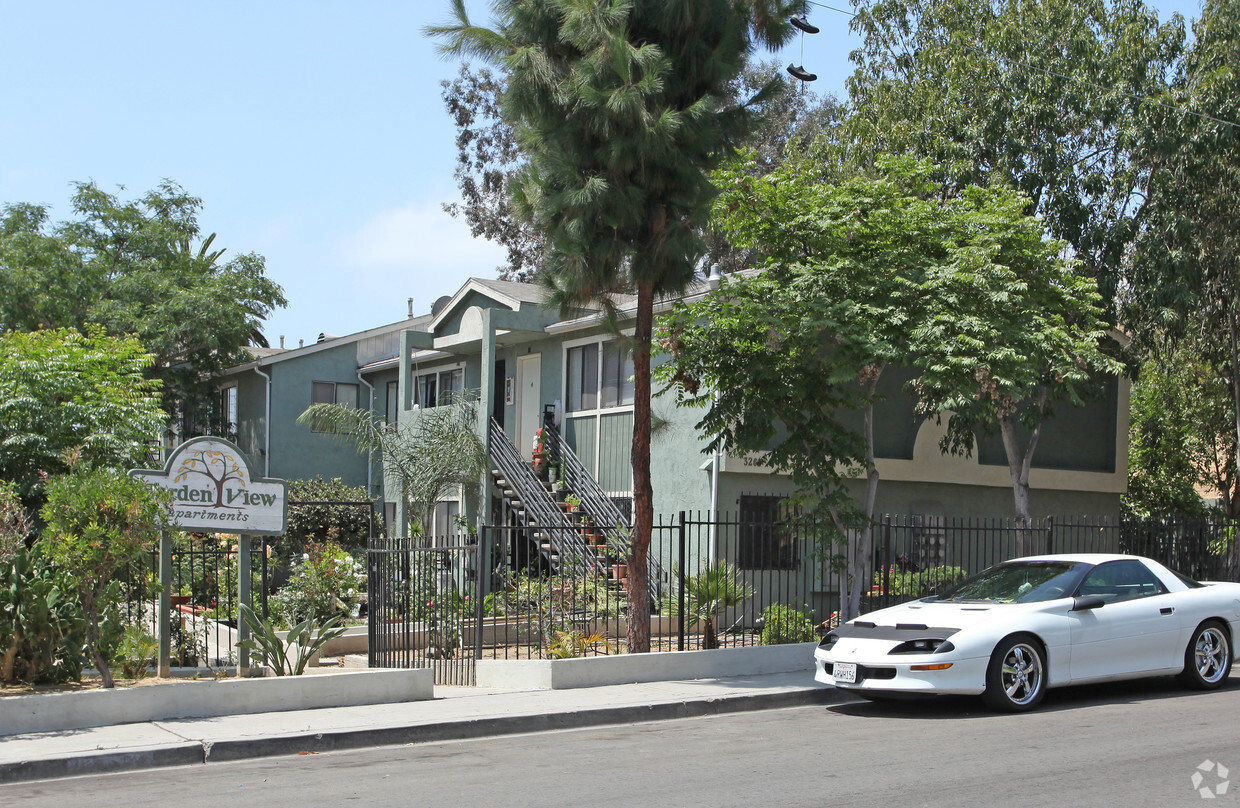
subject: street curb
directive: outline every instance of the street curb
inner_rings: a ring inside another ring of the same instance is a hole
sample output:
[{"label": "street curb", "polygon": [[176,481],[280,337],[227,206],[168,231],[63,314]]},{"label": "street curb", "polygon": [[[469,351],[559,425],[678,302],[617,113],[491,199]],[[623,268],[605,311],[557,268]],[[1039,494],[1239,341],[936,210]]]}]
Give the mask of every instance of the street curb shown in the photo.
[{"label": "street curb", "polygon": [[204,762],[203,744],[195,742],[184,742],[172,745],[140,750],[127,750],[71,755],[65,757],[30,760],[0,765],[0,785],[21,782],[146,769],[181,765],[200,764]]},{"label": "street curb", "polygon": [[234,761],[274,756],[318,753],[361,748],[463,740],[547,731],[709,716],[748,711],[826,704],[833,700],[834,689],[817,687],[771,693],[744,694],[678,702],[578,710],[564,713],[491,717],[393,727],[299,734],[265,738],[217,741],[213,743],[189,742],[141,750],[123,750],[0,764],[0,784],[174,766]]}]

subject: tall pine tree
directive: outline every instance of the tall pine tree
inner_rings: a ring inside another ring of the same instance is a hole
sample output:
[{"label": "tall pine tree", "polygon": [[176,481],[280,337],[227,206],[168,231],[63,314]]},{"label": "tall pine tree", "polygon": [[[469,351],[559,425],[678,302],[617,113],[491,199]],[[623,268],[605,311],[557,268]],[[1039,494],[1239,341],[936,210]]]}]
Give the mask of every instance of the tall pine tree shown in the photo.
[{"label": "tall pine tree", "polygon": [[[691,281],[704,249],[700,234],[715,193],[707,174],[754,124],[748,108],[728,103],[728,87],[758,44],[776,49],[793,35],[788,16],[805,11],[806,0],[494,0],[495,29],[472,25],[461,0],[452,0],[455,23],[426,30],[442,40],[445,55],[477,55],[502,68],[508,80],[502,108],[528,161],[514,185],[514,204],[519,214],[548,236],[551,248],[542,276],[563,309],[596,303],[615,321],[615,294],[636,295],[635,331],[631,343],[635,371],[633,467],[634,519],[630,565],[647,570],[653,515],[650,463],[650,360],[654,302],[658,296],[679,291]],[[645,575],[629,577],[628,651],[648,652],[650,595]]]}]

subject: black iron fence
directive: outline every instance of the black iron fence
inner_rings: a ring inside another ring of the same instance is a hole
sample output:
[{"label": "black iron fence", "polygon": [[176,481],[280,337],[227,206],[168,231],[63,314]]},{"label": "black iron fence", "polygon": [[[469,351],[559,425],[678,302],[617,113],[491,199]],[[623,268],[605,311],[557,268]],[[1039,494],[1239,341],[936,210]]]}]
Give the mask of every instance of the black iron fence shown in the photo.
[{"label": "black iron fence", "polygon": [[[545,548],[566,544],[565,528],[487,526],[468,540],[374,539],[369,547],[370,665],[377,667],[433,667],[439,683],[472,684],[475,660],[572,657],[624,652],[629,612],[629,580],[636,575],[649,576],[652,650],[682,650],[811,640],[840,607],[850,581],[837,545],[827,544],[798,524],[738,513],[713,519],[703,514],[682,513],[655,523],[647,569],[635,570],[601,541],[586,563],[558,565]],[[1223,521],[1112,522],[1082,519],[1044,519],[1025,526],[1011,520],[969,520],[928,517],[884,517],[875,525],[872,562],[861,572],[862,612],[933,594],[966,576],[1014,556],[1052,552],[1122,552],[1149,556],[1195,578],[1240,581],[1240,564],[1231,545],[1238,525]],[[593,537],[584,533],[573,540],[590,544]]]},{"label": "black iron fence", "polygon": [[[1188,576],[1204,580],[1240,580],[1240,558],[1232,547],[1238,523],[1222,519],[1190,518],[1147,520],[1114,520],[1091,518],[1044,518],[1026,525],[1013,520],[985,519],[958,519],[930,516],[884,516],[875,529],[874,575],[864,583],[861,612],[937,593],[964,577],[1007,559],[1028,555],[1051,553],[1119,553],[1146,556]],[[834,590],[844,585],[842,570],[834,573]]]},{"label": "black iron fence", "polygon": [[481,605],[478,582],[478,545],[459,537],[433,541],[405,538],[372,538],[368,547],[368,663],[370,667],[403,668],[434,668],[437,684],[473,685],[474,677],[473,661],[479,656]]},{"label": "black iron fence", "polygon": [[[171,667],[225,667],[236,662],[235,645],[238,616],[237,603],[239,588],[237,554],[237,537],[229,535],[188,534],[175,538],[172,555],[172,576],[170,589],[171,617]],[[128,624],[138,625],[152,637],[156,636],[158,624],[159,554],[157,549],[131,568],[125,582],[124,607]],[[267,612],[267,598],[272,590],[272,580],[267,560],[273,542],[269,540],[255,543],[251,582],[256,611]]]}]

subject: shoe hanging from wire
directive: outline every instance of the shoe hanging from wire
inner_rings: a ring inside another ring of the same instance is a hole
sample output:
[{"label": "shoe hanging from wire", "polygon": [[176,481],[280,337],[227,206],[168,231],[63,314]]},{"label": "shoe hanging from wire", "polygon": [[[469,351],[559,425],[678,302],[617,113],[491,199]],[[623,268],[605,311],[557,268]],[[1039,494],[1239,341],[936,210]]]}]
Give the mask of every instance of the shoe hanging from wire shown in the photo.
[{"label": "shoe hanging from wire", "polygon": [[803,66],[795,66],[790,63],[787,68],[787,72],[794,77],[804,82],[812,82],[818,79],[816,74],[806,71]]},{"label": "shoe hanging from wire", "polygon": [[787,72],[795,78],[803,82],[811,82],[817,80],[817,75],[809,72],[803,68],[804,54],[804,37],[805,33],[814,34],[819,33],[820,29],[809,22],[804,14],[798,14],[789,18],[789,23],[802,32],[801,37],[801,57],[802,65],[794,66],[791,62],[787,68]]},{"label": "shoe hanging from wire", "polygon": [[820,29],[809,22],[804,14],[793,15],[788,22],[803,32],[811,34],[816,34],[820,32]]}]

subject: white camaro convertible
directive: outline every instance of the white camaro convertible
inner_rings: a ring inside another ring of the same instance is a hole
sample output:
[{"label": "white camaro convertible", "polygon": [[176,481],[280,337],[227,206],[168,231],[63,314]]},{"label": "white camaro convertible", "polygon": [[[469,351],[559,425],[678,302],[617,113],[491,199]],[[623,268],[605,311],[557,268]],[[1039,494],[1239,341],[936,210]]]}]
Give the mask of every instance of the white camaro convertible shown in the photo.
[{"label": "white camaro convertible", "polygon": [[1126,555],[1081,554],[1028,557],[1001,563],[967,579],[939,595],[868,613],[831,630],[815,650],[816,679],[873,700],[919,694],[980,694],[993,709],[1019,711],[1035,708],[1049,687],[1173,674],[1192,689],[1212,689],[1224,685],[1232,666],[1234,639],[1240,626],[1240,583],[1202,583],[1186,578],[1149,559]]}]

